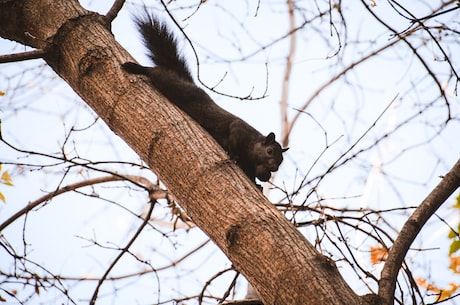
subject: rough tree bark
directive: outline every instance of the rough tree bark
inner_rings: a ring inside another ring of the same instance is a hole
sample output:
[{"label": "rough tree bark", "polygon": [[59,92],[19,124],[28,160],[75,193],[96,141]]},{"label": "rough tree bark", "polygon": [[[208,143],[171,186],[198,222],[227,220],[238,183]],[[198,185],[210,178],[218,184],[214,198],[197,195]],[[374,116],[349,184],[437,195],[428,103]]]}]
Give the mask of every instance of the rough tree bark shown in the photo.
[{"label": "rough tree bark", "polygon": [[45,50],[44,60],[57,72],[104,121],[112,130],[132,147],[176,196],[193,221],[215,242],[258,291],[264,303],[280,305],[337,304],[366,304],[365,300],[354,293],[340,275],[333,263],[318,253],[314,248],[267,200],[233,163],[208,134],[155,91],[142,78],[124,73],[120,68],[121,63],[134,60],[114,39],[105,18],[82,8],[77,1],[36,0],[12,1],[0,1],[0,36],[37,48]]}]

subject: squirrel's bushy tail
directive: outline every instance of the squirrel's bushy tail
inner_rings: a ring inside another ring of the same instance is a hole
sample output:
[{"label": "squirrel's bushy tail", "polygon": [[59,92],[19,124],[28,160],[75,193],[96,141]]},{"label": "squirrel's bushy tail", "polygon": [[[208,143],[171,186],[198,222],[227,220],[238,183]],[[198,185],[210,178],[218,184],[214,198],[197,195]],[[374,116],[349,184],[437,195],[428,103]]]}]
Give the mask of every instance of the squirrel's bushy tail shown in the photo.
[{"label": "squirrel's bushy tail", "polygon": [[177,42],[172,32],[169,31],[166,25],[159,21],[157,17],[147,13],[142,17],[136,17],[135,21],[143,37],[144,44],[150,52],[148,55],[156,66],[163,67],[173,71],[180,77],[187,81],[193,82],[193,79],[184,59],[179,53],[177,47]]}]

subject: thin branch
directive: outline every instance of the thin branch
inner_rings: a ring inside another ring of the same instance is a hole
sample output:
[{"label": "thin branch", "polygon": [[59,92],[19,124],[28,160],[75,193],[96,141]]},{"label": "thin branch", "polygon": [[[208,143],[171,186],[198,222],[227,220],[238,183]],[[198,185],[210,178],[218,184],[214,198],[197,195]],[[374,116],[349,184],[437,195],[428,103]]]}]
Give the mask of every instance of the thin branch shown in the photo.
[{"label": "thin branch", "polygon": [[220,300],[218,304],[223,304],[223,302],[227,299],[231,292],[235,287],[236,286],[236,282],[240,274],[237,270],[236,273],[230,285],[227,290],[224,294],[222,298]]},{"label": "thin branch", "polygon": [[248,299],[250,300],[244,300],[230,301],[223,304],[225,305],[265,305],[261,302],[263,301],[252,299]]},{"label": "thin branch", "polygon": [[105,20],[107,24],[110,24],[116,17],[123,6],[125,2],[125,0],[116,0],[115,2],[107,13],[104,17]]},{"label": "thin branch", "polygon": [[[26,214],[34,208],[58,195],[81,188],[87,186],[107,182],[120,181],[124,180],[133,182],[137,185],[143,185],[149,192],[155,190],[151,187],[153,186],[160,191],[159,187],[153,184],[145,178],[136,176],[114,176],[107,176],[89,179],[59,188],[52,192],[41,197],[34,201],[30,202],[23,208],[10,217],[1,224],[0,225],[0,233],[4,229],[9,225],[22,216]],[[163,194],[161,198],[165,198]]]},{"label": "thin branch", "polygon": [[410,246],[426,222],[435,212],[460,186],[460,158],[450,171],[444,176],[440,182],[425,199],[409,218],[404,225],[389,252],[387,260],[381,274],[381,278],[379,284],[379,295],[382,299],[384,304],[388,305],[393,304],[394,295],[397,277],[405,256]]},{"label": "thin branch", "polygon": [[287,110],[289,91],[289,87],[290,79],[292,72],[293,63],[295,55],[297,38],[296,40],[296,31],[294,31],[296,23],[295,22],[295,14],[294,10],[295,8],[293,0],[287,0],[288,11],[289,17],[289,27],[290,33],[289,38],[290,40],[289,53],[286,60],[286,65],[284,77],[282,85],[282,91],[280,108],[281,108],[282,134],[282,143],[283,147],[287,147],[289,140],[288,133],[289,129],[288,128],[289,124],[287,114]]},{"label": "thin branch", "polygon": [[[96,287],[91,299],[89,303],[91,305],[95,304],[97,299],[99,290],[102,285],[108,277],[109,274],[115,266],[118,263],[125,253],[127,253],[132,244],[135,242],[149,221],[156,201],[155,196],[150,196],[150,207],[148,212],[143,221],[143,222],[124,248],[123,248],[119,254],[114,260],[110,266],[109,266],[104,274],[99,281]],[[153,194],[154,190],[149,191],[150,194]]]},{"label": "thin branch", "polygon": [[[313,101],[317,97],[327,88],[344,75],[350,71],[351,71],[358,65],[366,61],[366,60],[374,58],[374,56],[391,47],[399,42],[398,40],[394,40],[365,56],[354,62],[353,62],[337,74],[331,78],[328,82],[319,87],[307,100],[302,106],[298,108],[299,112],[298,111],[289,124],[286,131],[285,136],[288,137],[292,130],[296,122],[299,118],[302,113]],[[282,141],[286,140],[283,137]]]},{"label": "thin branch", "polygon": [[[387,111],[397,98],[397,94],[389,103],[385,108],[369,127],[365,130],[357,140],[344,152],[332,163],[322,176],[320,176],[316,183],[316,186],[311,190],[309,195],[307,197],[313,192],[314,192],[324,178],[326,177],[327,173],[329,173],[338,166],[341,164],[339,162],[344,159],[346,155],[354,149],[366,136],[376,125]],[[348,158],[341,163],[342,164],[347,160],[348,160],[356,156],[356,152],[352,157]],[[299,186],[299,190],[304,186],[300,185],[302,186]],[[304,178],[303,182],[303,184],[305,180]]]},{"label": "thin branch", "polygon": [[[236,99],[243,100],[249,100],[253,101],[262,99],[266,97],[265,95],[257,97],[252,97],[250,92],[247,96],[243,96],[243,97],[219,91],[215,88],[223,81],[224,77],[225,79],[226,73],[222,78],[217,85],[211,86],[208,85],[201,79],[200,66],[201,65],[198,53],[191,39],[186,33],[184,29],[179,22],[174,16],[169,9],[166,3],[162,0],[161,3],[174,25],[177,27],[190,47],[195,58],[196,67],[197,71],[197,81],[206,88],[215,93],[224,96]],[[200,6],[198,6],[197,11],[198,9]]]},{"label": "thin branch", "polygon": [[389,30],[400,40],[402,40],[418,59],[420,63],[425,69],[430,77],[431,77],[438,88],[441,96],[444,100],[447,108],[447,117],[446,122],[451,119],[451,111],[449,102],[447,98],[446,93],[441,83],[441,82],[420,53],[418,49],[410,43],[407,38],[411,35],[402,34],[397,31],[379,17],[377,15],[373,10],[369,8],[368,4],[363,0],[361,1],[364,7],[375,19]]},{"label": "thin branch", "polygon": [[6,63],[17,62],[27,60],[43,58],[46,53],[46,51],[42,49],[38,49],[36,50],[28,51],[24,52],[11,54],[3,55],[0,56],[0,63]]},{"label": "thin branch", "polygon": [[[428,28],[424,23],[425,22],[421,21],[429,18],[429,16],[427,16],[422,19],[417,19],[414,14],[413,14],[407,9],[399,3],[395,1],[391,1],[396,5],[406,12],[409,16],[410,14],[411,19],[410,19],[413,24],[417,23],[425,32],[431,37],[431,41],[435,44],[443,55],[444,60],[447,62],[450,67],[453,74],[455,75],[457,82],[460,81],[460,77],[455,68],[451,60],[446,52],[438,40]],[[457,6],[447,11],[447,12],[449,12],[460,8],[460,6]],[[443,11],[445,12],[441,12],[441,13],[445,13],[446,11]]]},{"label": "thin branch", "polygon": [[207,281],[203,287],[198,299],[198,304],[201,305],[203,304],[203,298],[206,296],[204,295],[208,286],[216,279],[222,275],[229,271],[235,271],[235,269],[232,265],[231,267],[225,269],[219,272],[213,276]]},{"label": "thin branch", "polygon": [[[158,272],[173,268],[180,264],[182,262],[189,258],[210,243],[211,241],[209,238],[193,249],[183,255],[179,258],[166,265],[158,267],[154,269],[150,268],[139,271],[124,274],[115,276],[108,277],[104,280],[109,281],[115,281],[137,277],[155,272]],[[77,281],[79,282],[83,280],[80,276],[74,277],[76,276],[68,276],[60,275],[59,279],[63,281]],[[85,276],[84,281],[100,281],[102,277],[90,276]],[[19,274],[16,278],[23,278]]]}]

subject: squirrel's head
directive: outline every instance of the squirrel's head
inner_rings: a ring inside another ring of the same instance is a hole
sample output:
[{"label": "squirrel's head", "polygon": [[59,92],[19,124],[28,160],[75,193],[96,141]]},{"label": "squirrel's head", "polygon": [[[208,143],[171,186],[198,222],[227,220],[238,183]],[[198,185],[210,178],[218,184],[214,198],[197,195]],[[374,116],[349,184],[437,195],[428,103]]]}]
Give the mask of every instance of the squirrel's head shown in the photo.
[{"label": "squirrel's head", "polygon": [[254,147],[253,156],[255,161],[255,175],[259,180],[264,182],[269,180],[271,176],[271,172],[276,172],[283,160],[283,155],[281,154],[289,149],[287,148],[282,148],[280,144],[276,142],[274,133],[270,133],[269,135],[258,141]]}]

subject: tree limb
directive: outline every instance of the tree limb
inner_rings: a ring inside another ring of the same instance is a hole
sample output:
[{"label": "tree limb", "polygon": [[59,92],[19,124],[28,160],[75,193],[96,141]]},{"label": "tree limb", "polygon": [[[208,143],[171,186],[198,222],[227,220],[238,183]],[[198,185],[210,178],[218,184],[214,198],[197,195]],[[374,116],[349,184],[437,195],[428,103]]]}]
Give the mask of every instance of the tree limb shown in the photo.
[{"label": "tree limb", "polygon": [[125,2],[125,0],[116,0],[109,11],[107,13],[105,16],[105,19],[108,24],[110,24],[116,17],[123,6]]},{"label": "tree limb", "polygon": [[15,62],[34,59],[42,58],[45,55],[46,51],[41,49],[37,50],[35,50],[24,52],[11,54],[1,55],[0,58],[0,63],[6,63]]},{"label": "tree limb", "polygon": [[405,256],[408,251],[410,246],[426,222],[435,212],[460,186],[460,158],[450,171],[444,176],[440,182],[422,202],[420,205],[409,218],[404,225],[390,250],[384,267],[381,274],[381,278],[379,282],[379,295],[382,299],[385,305],[393,304],[394,295],[397,277]]}]

